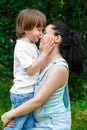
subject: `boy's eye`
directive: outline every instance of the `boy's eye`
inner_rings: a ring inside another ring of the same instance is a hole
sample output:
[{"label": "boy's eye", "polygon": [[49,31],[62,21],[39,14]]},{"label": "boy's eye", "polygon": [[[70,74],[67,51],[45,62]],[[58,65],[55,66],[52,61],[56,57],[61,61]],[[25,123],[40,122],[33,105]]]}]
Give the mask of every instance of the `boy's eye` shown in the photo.
[{"label": "boy's eye", "polygon": [[38,31],[43,31],[40,29],[38,29]]},{"label": "boy's eye", "polygon": [[38,27],[37,29],[38,31],[42,31],[43,28],[42,27]]}]

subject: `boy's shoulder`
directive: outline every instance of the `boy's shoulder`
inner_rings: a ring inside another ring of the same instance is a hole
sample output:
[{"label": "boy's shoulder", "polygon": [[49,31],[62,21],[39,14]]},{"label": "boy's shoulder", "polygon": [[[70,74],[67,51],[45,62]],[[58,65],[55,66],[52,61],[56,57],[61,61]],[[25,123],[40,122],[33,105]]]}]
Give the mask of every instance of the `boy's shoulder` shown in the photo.
[{"label": "boy's shoulder", "polygon": [[32,48],[32,44],[24,41],[22,40],[16,40],[16,45],[15,45],[17,49],[18,47],[20,51],[20,49],[25,49]]}]

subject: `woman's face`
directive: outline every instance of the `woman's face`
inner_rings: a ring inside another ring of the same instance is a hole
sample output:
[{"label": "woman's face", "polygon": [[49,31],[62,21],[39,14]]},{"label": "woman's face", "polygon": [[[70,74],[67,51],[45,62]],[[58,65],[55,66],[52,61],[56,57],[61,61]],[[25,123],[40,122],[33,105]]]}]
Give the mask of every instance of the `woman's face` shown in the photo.
[{"label": "woman's face", "polygon": [[43,45],[47,43],[47,39],[49,39],[49,36],[55,37],[54,34],[54,30],[52,29],[53,25],[49,24],[51,25],[46,26],[45,30],[44,30],[43,34],[40,38],[40,43],[39,47],[42,51],[43,49]]}]

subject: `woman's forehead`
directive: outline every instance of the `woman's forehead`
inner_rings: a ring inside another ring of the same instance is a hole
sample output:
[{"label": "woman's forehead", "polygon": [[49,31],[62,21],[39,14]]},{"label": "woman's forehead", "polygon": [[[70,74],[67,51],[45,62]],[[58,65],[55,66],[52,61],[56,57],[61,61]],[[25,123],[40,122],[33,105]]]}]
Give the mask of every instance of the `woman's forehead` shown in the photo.
[{"label": "woman's forehead", "polygon": [[48,29],[52,29],[53,25],[49,24],[50,25],[47,25],[45,29],[47,30]]},{"label": "woman's forehead", "polygon": [[46,32],[52,32],[55,31],[51,28],[53,28],[53,25],[50,24],[46,26],[45,31]]}]

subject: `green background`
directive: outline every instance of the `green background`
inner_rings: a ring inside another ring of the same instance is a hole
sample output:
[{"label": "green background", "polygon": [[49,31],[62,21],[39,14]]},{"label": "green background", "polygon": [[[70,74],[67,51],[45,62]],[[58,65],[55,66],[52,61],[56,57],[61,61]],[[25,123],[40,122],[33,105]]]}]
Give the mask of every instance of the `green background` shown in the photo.
[{"label": "green background", "polygon": [[[85,59],[84,71],[83,75],[80,77],[75,76],[75,75],[70,72],[69,87],[71,101],[72,119],[72,130],[86,130],[87,128],[87,80],[87,0],[1,0],[3,1],[0,0],[0,116],[6,111],[10,109],[9,90],[12,84],[13,74],[12,76],[13,66],[13,55],[16,37],[15,32],[15,22],[19,11],[26,8],[33,8],[38,9],[44,13],[47,17],[47,22],[49,23],[55,21],[60,21],[60,20],[64,21],[70,26],[71,30],[74,30],[79,31],[82,37],[83,46],[84,52],[84,61]],[[4,128],[0,120],[0,130],[1,130]]]}]

